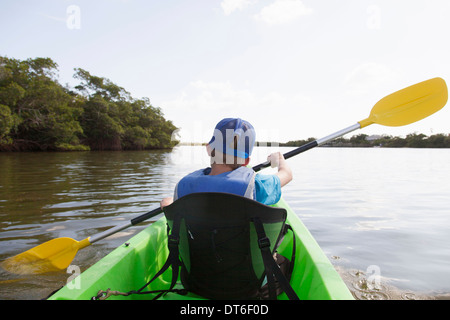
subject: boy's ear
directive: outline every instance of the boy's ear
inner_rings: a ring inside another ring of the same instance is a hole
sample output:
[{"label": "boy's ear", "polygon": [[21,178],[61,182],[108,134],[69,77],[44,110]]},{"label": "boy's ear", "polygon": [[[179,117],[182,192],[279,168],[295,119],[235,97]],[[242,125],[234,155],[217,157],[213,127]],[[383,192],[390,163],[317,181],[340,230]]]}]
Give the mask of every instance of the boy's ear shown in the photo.
[{"label": "boy's ear", "polygon": [[246,159],[245,160],[244,166],[247,166],[250,162],[250,157],[249,157]]}]

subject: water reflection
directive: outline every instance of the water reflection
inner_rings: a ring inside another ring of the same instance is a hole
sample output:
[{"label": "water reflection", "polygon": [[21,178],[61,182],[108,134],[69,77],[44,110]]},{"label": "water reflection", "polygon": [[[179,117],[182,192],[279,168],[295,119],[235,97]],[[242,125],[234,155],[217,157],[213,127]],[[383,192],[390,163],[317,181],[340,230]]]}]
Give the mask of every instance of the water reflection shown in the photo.
[{"label": "water reflection", "polygon": [[[161,196],[173,188],[169,175],[162,177],[161,173],[167,164],[168,152],[96,152],[0,154],[0,165],[2,169],[0,180],[0,216],[2,248],[1,254],[9,254],[22,249],[31,244],[49,240],[62,233],[67,236],[77,236],[77,230],[83,229],[77,221],[84,220],[83,224],[88,225],[94,232],[96,226],[105,227],[103,219],[111,220],[115,217],[148,211],[158,203]],[[10,245],[4,247],[5,241],[9,241]]]}]

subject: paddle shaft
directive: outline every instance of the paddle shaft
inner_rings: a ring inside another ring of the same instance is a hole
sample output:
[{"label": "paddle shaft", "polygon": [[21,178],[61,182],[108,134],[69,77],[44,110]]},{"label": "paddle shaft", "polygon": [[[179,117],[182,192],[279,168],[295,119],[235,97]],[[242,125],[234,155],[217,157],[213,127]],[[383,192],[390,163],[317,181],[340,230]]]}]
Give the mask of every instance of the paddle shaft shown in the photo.
[{"label": "paddle shaft", "polygon": [[[409,87],[396,92],[380,100],[372,109],[369,117],[351,126],[336,132],[323,138],[315,140],[284,154],[284,158],[287,159],[351,132],[355,130],[363,128],[373,123],[391,126],[400,126],[415,122],[428,116],[441,109],[447,103],[448,95],[446,83],[442,78],[434,78]],[[114,227],[104,232],[89,238],[89,242],[93,243],[124,229],[156,216],[163,212],[159,207],[149,212],[133,219],[125,224]],[[253,169],[256,173],[262,169],[270,166],[270,162],[268,161],[253,167]]]},{"label": "paddle shaft", "polygon": [[144,221],[156,216],[162,212],[161,208],[157,208],[153,210],[135,218],[129,221],[128,222],[109,229],[103,232],[93,236],[89,238],[89,242],[92,244],[105,238],[111,235],[121,231],[125,229],[138,224]]},{"label": "paddle shaft", "polygon": [[[312,141],[297,148],[284,154],[284,158],[287,159],[297,155],[313,148],[324,144],[328,142],[344,135],[351,132],[361,128],[360,122],[336,132],[323,138]],[[270,166],[270,162],[267,161],[252,168],[256,172],[262,169]]]},{"label": "paddle shaft", "polygon": [[[162,208],[157,208],[153,210],[135,218],[124,224],[114,227],[96,235],[92,236],[88,241],[92,244],[127,228],[138,224],[144,221],[154,217],[162,213]],[[358,129],[361,127],[359,123],[358,123],[342,130],[336,132],[323,138],[310,142],[284,154],[284,158],[287,159],[330,141]],[[256,173],[262,169],[270,166],[270,161],[265,162],[253,167],[253,169]]]}]

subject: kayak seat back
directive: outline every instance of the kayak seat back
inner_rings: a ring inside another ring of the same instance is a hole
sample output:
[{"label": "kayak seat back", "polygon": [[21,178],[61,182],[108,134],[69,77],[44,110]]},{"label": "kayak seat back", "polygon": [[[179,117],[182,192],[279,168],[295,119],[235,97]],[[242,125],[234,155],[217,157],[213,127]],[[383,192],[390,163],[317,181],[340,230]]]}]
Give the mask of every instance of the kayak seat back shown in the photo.
[{"label": "kayak seat back", "polygon": [[169,253],[168,264],[172,265],[172,289],[178,276],[178,269],[181,269],[181,280],[185,289],[209,299],[260,299],[260,293],[263,282],[267,281],[271,299],[276,299],[275,283],[279,283],[288,296],[296,298],[295,294],[274,259],[274,254],[286,231],[285,225],[287,214],[286,209],[267,206],[247,198],[228,193],[194,193],[182,197],[169,206],[163,208],[168,224],[168,239]]}]

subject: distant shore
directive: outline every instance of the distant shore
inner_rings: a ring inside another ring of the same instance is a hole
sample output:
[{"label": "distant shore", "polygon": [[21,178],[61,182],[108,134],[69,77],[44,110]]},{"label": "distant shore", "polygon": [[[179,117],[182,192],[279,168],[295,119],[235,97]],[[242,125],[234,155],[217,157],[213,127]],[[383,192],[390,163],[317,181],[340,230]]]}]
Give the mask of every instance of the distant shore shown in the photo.
[{"label": "distant shore", "polygon": [[[438,134],[427,136],[424,134],[418,134],[415,133],[407,135],[405,138],[386,135],[376,135],[370,136],[363,134],[356,135],[348,139],[341,137],[327,143],[322,146],[327,147],[374,147],[397,148],[450,148],[450,134]],[[310,138],[306,140],[290,141],[286,143],[280,143],[280,146],[291,146],[293,147],[300,146],[311,141],[317,140],[314,138]]]},{"label": "distant shore", "polygon": [[[353,147],[366,148],[374,147],[395,148],[450,148],[450,134],[436,134],[429,136],[414,133],[408,135],[404,138],[400,137],[385,135],[375,135],[369,136],[365,134],[356,135],[350,138],[338,138],[323,145],[323,147],[344,147],[349,148]],[[309,139],[284,142],[256,142],[256,146],[267,146],[298,147],[317,139],[315,138],[307,138]],[[177,146],[199,146],[206,145],[206,143],[192,142],[180,142]]]}]

